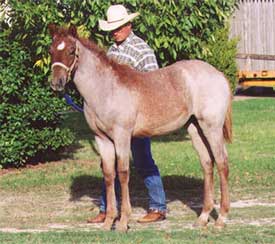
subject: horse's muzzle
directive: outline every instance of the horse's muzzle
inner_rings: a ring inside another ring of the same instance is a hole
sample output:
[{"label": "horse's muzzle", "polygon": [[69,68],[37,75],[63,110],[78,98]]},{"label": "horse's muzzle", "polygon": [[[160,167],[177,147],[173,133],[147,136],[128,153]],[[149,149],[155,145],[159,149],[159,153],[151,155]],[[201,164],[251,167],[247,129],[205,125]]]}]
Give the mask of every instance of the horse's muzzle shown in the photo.
[{"label": "horse's muzzle", "polygon": [[66,83],[66,79],[64,78],[58,78],[60,79],[53,80],[51,81],[51,85],[50,85],[53,90],[56,91],[63,91],[65,87]]}]

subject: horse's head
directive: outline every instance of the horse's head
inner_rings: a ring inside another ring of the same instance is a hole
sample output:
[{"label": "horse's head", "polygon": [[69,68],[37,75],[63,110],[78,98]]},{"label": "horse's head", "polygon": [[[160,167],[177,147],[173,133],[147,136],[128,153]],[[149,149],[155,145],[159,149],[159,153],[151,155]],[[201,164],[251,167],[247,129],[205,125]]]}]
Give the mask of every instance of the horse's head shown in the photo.
[{"label": "horse's head", "polygon": [[51,56],[52,68],[52,75],[51,86],[53,90],[58,91],[62,91],[69,80],[72,72],[76,67],[77,62],[78,58],[78,50],[76,42],[77,32],[76,27],[72,26],[67,29],[63,28],[60,28],[53,24],[51,24],[48,26],[52,39],[52,43],[49,51]]}]

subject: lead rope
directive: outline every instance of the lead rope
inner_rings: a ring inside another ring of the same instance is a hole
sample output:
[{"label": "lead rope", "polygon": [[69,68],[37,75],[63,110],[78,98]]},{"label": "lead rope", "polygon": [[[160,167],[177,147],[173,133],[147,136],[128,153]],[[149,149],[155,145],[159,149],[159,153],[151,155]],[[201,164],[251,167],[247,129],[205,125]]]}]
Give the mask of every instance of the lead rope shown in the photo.
[{"label": "lead rope", "polygon": [[71,107],[79,112],[82,112],[82,114],[84,110],[82,109],[84,108],[82,108],[73,102],[73,100],[70,95],[69,96],[66,92],[64,95],[64,99],[65,98],[67,104],[71,106]]}]

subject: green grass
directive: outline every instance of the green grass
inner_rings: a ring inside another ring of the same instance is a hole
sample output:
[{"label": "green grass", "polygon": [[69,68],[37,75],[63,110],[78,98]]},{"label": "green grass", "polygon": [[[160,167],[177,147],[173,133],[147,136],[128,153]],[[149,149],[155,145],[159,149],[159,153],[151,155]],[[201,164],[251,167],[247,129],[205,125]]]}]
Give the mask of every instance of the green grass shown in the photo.
[{"label": "green grass", "polygon": [[82,244],[83,243],[94,243],[92,244],[101,243],[139,244],[146,243],[150,244],[173,243],[184,243],[188,244],[201,243],[209,243],[222,244],[226,243],[230,244],[261,243],[274,243],[275,232],[274,228],[268,227],[259,228],[253,227],[246,227],[241,229],[235,228],[229,228],[225,231],[220,232],[213,230],[194,230],[172,231],[166,232],[154,231],[153,233],[149,230],[132,232],[124,234],[113,232],[108,233],[100,231],[95,232],[93,231],[81,231],[36,233],[28,233],[12,234],[0,233],[0,243],[19,243],[21,244],[28,243],[40,244],[49,243],[55,244],[72,243]]},{"label": "green grass", "polygon": [[[91,214],[97,214],[97,204],[92,199],[99,196],[102,180],[99,157],[96,152],[92,134],[85,122],[82,113],[71,113],[65,116],[64,127],[72,127],[76,132],[77,142],[60,154],[60,160],[45,162],[34,167],[15,170],[0,176],[0,228],[16,228],[21,230],[36,229],[48,229],[47,225],[57,223],[72,226],[73,230],[52,231],[40,233],[0,233],[0,243],[275,243],[275,236],[274,225],[264,224],[260,227],[252,225],[241,224],[242,219],[246,223],[251,221],[272,218],[275,210],[275,206],[256,206],[231,209],[230,219],[232,222],[224,231],[218,232],[213,229],[211,224],[207,230],[181,228],[192,224],[197,216],[196,211],[189,206],[190,202],[197,204],[201,203],[202,195],[203,177],[198,158],[191,145],[189,137],[184,130],[180,130],[170,135],[154,138],[152,142],[152,152],[161,172],[167,197],[167,201],[170,211],[168,215],[168,224],[161,232],[158,225],[149,225],[142,229],[132,221],[130,224],[131,230],[126,236],[115,232],[101,232],[91,226],[80,227]],[[250,199],[273,203],[275,199],[275,100],[267,98],[233,102],[234,142],[228,146],[230,165],[230,183],[231,201],[236,201]],[[146,194],[142,181],[132,169],[130,187],[134,212],[138,213],[139,209],[147,208]],[[215,177],[217,203],[219,199],[219,184],[217,174]]]}]

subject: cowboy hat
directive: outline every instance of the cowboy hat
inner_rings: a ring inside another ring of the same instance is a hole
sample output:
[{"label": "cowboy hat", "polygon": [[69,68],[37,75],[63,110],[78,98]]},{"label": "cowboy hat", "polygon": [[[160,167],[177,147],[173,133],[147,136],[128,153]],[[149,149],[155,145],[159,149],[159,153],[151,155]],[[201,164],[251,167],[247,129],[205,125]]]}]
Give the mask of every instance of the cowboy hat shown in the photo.
[{"label": "cowboy hat", "polygon": [[99,27],[104,31],[111,31],[116,29],[130,21],[139,15],[139,13],[136,13],[128,14],[126,8],[122,5],[112,5],[108,8],[107,13],[107,21],[103,20],[99,20]]}]

